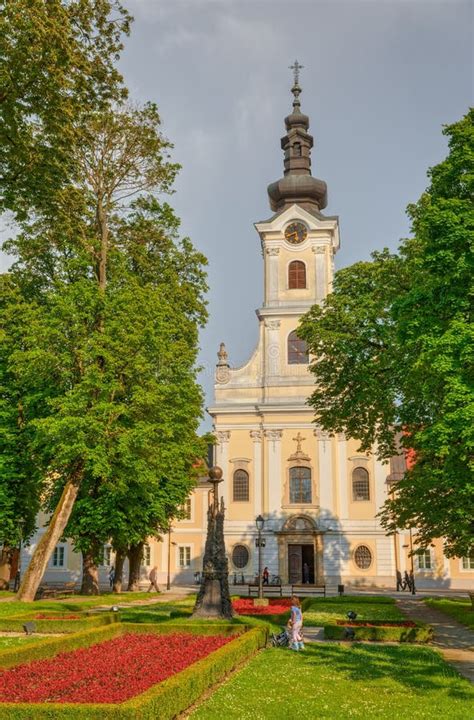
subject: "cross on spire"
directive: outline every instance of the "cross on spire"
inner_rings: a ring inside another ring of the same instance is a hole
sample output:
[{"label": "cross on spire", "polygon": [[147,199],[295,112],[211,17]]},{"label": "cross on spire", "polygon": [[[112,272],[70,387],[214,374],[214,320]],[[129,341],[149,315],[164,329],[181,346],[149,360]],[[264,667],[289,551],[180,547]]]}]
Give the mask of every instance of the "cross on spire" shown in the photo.
[{"label": "cross on spire", "polygon": [[300,65],[296,59],[294,63],[292,66],[288,66],[290,70],[293,70],[294,76],[294,84],[297,85],[299,81],[299,71],[305,67],[301,65]]}]

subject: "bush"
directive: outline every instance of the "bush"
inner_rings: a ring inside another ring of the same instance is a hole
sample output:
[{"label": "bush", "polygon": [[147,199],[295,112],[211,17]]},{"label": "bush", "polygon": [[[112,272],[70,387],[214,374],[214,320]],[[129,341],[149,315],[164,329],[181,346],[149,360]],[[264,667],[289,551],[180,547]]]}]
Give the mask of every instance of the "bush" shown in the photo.
[{"label": "bush", "polygon": [[[24,652],[8,653],[18,659],[7,666],[0,657],[0,665],[5,667],[56,654],[60,650],[69,650],[94,644],[128,631],[132,628],[137,633],[184,631],[199,634],[237,634],[235,639],[196,663],[132,699],[120,704],[65,704],[51,703],[45,704],[9,703],[0,704],[0,720],[7,720],[92,720],[171,720],[197,700],[209,688],[267,644],[267,628],[263,625],[249,630],[242,626],[204,622],[185,624],[163,623],[151,626],[120,624],[78,634],[56,642],[52,641],[43,642],[41,646],[29,646]],[[48,644],[48,653],[39,653]]]},{"label": "bush", "polygon": [[94,627],[98,627],[121,621],[117,613],[103,613],[91,615],[81,614],[80,618],[76,619],[68,619],[67,614],[63,615],[48,612],[43,614],[51,615],[51,619],[35,619],[41,612],[31,613],[13,616],[8,618],[0,618],[0,631],[9,632],[23,632],[23,625],[27,622],[33,622],[35,626],[35,631],[42,633],[76,633]]},{"label": "bush", "polygon": [[[364,626],[356,627],[351,625],[350,629],[354,631],[354,636],[353,640],[357,641],[368,640],[386,642],[408,642],[425,643],[431,641],[433,634],[433,630],[431,626],[417,623],[416,627],[394,626],[393,627],[375,626],[370,627]],[[325,639],[334,640],[341,640],[345,639],[345,626],[334,624],[324,625],[324,635]]]}]

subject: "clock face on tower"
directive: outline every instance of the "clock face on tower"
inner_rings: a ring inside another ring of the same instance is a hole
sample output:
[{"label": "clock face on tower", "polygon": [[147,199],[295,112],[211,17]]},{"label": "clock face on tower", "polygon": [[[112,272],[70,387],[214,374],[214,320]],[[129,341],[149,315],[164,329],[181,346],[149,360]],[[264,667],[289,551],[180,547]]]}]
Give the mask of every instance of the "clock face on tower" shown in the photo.
[{"label": "clock face on tower", "polygon": [[306,239],[307,235],[307,229],[304,224],[298,222],[294,222],[289,225],[285,230],[285,238],[289,243],[293,244],[297,244],[301,243]]}]

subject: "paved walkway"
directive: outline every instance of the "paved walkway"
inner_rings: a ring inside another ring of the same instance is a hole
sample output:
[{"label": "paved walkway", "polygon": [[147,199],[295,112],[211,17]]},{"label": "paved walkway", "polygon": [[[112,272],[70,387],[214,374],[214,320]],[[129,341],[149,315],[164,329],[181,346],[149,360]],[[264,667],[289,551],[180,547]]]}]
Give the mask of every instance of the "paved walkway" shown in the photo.
[{"label": "paved walkway", "polygon": [[421,599],[403,599],[397,600],[397,605],[400,609],[409,619],[430,624],[434,631],[433,645],[443,654],[444,658],[456,668],[459,673],[474,683],[474,632],[442,612],[427,606]]}]

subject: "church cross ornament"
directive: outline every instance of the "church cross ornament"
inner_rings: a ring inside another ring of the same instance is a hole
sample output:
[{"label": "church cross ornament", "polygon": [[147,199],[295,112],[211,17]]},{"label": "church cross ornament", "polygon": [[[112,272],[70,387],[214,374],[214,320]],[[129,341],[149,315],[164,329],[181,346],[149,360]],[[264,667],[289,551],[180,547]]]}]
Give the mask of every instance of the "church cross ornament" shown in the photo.
[{"label": "church cross ornament", "polygon": [[301,448],[301,444],[306,438],[303,437],[299,431],[297,435],[295,438],[292,439],[297,443],[297,448],[296,452],[299,453],[303,452],[302,451]]},{"label": "church cross ornament", "polygon": [[289,66],[289,69],[293,71],[294,77],[294,84],[297,85],[299,81],[299,74],[300,70],[304,68],[301,64],[300,65],[296,59],[294,63],[292,66]]}]

